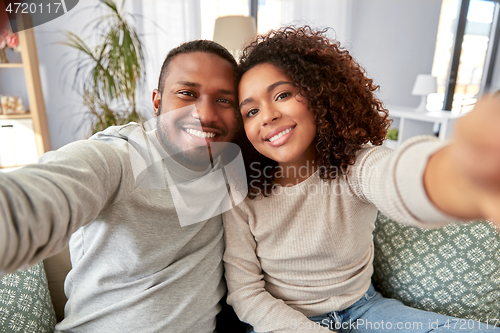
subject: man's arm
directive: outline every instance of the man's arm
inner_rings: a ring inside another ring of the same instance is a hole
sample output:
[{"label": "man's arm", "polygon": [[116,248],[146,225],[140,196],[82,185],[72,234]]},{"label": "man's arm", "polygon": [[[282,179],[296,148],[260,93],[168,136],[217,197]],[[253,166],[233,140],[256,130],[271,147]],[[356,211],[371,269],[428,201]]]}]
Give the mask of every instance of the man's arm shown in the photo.
[{"label": "man's arm", "polygon": [[424,183],[428,195],[435,205],[444,212],[462,219],[492,218],[500,225],[500,98],[490,96],[480,99],[472,112],[458,121],[452,143],[434,154],[429,160],[424,176]]},{"label": "man's arm", "polygon": [[130,164],[110,144],[90,140],[77,142],[64,147],[57,151],[48,153],[42,157],[41,164],[29,166],[9,173],[0,174],[0,275],[34,263],[57,252],[66,246],[72,233],[80,227],[94,220],[103,208],[117,200],[123,189],[121,182],[124,165]]}]

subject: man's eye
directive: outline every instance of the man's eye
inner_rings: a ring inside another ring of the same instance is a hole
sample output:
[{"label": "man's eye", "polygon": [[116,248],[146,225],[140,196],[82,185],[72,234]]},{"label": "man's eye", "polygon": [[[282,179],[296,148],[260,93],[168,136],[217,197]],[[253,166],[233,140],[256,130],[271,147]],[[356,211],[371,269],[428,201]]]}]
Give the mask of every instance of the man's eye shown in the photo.
[{"label": "man's eye", "polygon": [[188,91],[180,91],[179,94],[190,97],[195,97],[195,96],[192,92]]},{"label": "man's eye", "polygon": [[277,96],[276,100],[279,100],[287,97],[291,95],[290,93],[286,92],[284,93],[282,93]]},{"label": "man's eye", "polygon": [[259,111],[259,109],[253,109],[249,110],[246,114],[247,119],[248,118],[252,117],[258,113]]},{"label": "man's eye", "polygon": [[225,98],[221,98],[216,101],[216,102],[219,106],[220,107],[224,108],[233,109],[235,105],[235,103],[231,100]]},{"label": "man's eye", "polygon": [[222,103],[227,104],[232,104],[232,102],[230,100],[222,98],[221,98],[216,101]]}]

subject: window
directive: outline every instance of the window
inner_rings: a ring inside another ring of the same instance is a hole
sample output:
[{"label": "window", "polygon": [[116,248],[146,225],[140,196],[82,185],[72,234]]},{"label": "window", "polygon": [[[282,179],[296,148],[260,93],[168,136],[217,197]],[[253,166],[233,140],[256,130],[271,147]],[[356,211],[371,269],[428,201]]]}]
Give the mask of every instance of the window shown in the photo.
[{"label": "window", "polygon": [[428,108],[448,110],[458,113],[470,111],[480,93],[487,91],[491,82],[491,73],[494,65],[495,53],[498,46],[498,38],[495,34],[498,26],[498,13],[500,5],[497,1],[487,0],[443,0],[432,74],[438,77],[438,93],[433,95],[429,96]]}]

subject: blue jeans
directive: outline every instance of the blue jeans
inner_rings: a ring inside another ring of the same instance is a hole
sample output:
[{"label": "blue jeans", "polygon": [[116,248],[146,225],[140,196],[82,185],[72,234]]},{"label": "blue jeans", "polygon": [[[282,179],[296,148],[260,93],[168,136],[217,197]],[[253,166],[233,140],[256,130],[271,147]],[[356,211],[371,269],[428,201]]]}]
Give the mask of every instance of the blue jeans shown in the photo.
[{"label": "blue jeans", "polygon": [[[370,286],[368,290],[362,298],[349,307],[343,310],[331,312],[321,315],[309,317],[310,320],[329,328],[331,331],[343,333],[366,332],[394,332],[394,331],[415,333],[426,332],[484,332],[495,331],[500,332],[500,328],[494,326],[490,324],[482,323],[475,321],[456,318],[420,310],[406,306],[398,300],[385,298],[379,293],[374,290],[373,286]],[[255,331],[250,327],[247,333],[255,333]]]}]

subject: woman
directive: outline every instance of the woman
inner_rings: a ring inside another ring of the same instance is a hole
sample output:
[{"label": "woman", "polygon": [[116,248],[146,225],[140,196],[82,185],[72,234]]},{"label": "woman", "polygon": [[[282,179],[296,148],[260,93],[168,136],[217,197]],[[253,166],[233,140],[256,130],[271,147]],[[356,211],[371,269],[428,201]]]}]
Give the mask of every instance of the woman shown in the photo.
[{"label": "woman", "polygon": [[[445,330],[458,319],[407,307],[398,301],[384,298],[371,287],[373,251],[372,233],[378,209],[395,219],[424,227],[433,227],[457,221],[452,215],[460,218],[483,217],[486,211],[495,214],[495,195],[490,195],[488,204],[476,199],[473,194],[485,193],[478,176],[476,184],[461,170],[449,165],[454,148],[431,138],[420,137],[407,142],[394,152],[381,146],[389,126],[388,113],[373,92],[378,88],[346,51],[320,31],[305,28],[284,28],[256,38],[244,51],[239,67],[239,87],[240,109],[250,146],[242,147],[248,168],[249,198],[224,215],[226,250],[224,257],[229,294],[228,301],[242,320],[250,324],[256,332],[294,332],[327,331],[355,332],[394,331],[428,332],[438,327]],[[498,176],[500,162],[492,163],[487,182]],[[486,324],[475,323],[477,330],[486,329]],[[493,101],[493,108],[498,108],[500,103]],[[497,179],[495,191],[500,187]]]}]

